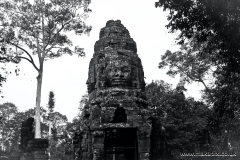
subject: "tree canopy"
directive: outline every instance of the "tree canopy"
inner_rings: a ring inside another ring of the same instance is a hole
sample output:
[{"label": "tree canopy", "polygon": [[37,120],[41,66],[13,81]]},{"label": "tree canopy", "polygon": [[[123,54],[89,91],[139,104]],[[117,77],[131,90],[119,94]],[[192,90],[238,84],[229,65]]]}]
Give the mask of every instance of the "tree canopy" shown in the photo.
[{"label": "tree canopy", "polygon": [[[146,86],[146,96],[148,100],[149,106],[153,111],[153,121],[152,125],[153,129],[152,134],[152,158],[155,159],[179,157],[181,152],[194,152],[194,149],[200,149],[194,145],[202,144],[202,139],[206,139],[206,135],[201,135],[207,128],[209,111],[208,107],[201,102],[196,101],[192,98],[186,98],[183,93],[184,89],[180,87],[174,89],[167,83],[163,81],[156,81],[151,83]],[[205,141],[203,145],[208,145]]]},{"label": "tree canopy", "polygon": [[[239,41],[240,39],[240,33],[239,29],[240,25],[240,18],[239,14],[240,10],[240,2],[237,0],[225,1],[227,0],[184,0],[180,1],[176,0],[160,0],[154,4],[157,7],[163,7],[163,11],[169,11],[168,19],[169,23],[165,26],[171,30],[171,32],[180,31],[178,43],[183,44],[186,39],[189,39],[195,36],[199,43],[203,42],[207,42],[207,48],[206,46],[205,51],[206,56],[208,55],[215,54],[216,58],[216,63],[220,65],[224,65],[224,68],[229,72],[233,71],[238,73],[240,54],[239,55],[240,49]],[[217,50],[217,52],[211,52]]]},{"label": "tree canopy", "polygon": [[201,56],[202,52],[202,45],[200,45],[193,40],[195,39],[192,39],[188,42],[184,43],[181,47],[179,51],[173,52],[167,50],[164,55],[161,56],[161,61],[158,66],[160,69],[168,67],[167,75],[168,75],[174,78],[176,75],[180,75],[180,85],[184,85],[185,83],[190,84],[188,83],[197,82],[202,83],[205,89],[205,90],[209,91],[213,86],[214,81],[215,77],[214,78],[216,68],[217,68],[214,63],[214,57],[205,58]]},{"label": "tree canopy", "polygon": [[212,108],[211,117],[208,123],[210,132],[215,142],[214,145],[216,151],[226,151],[226,138],[228,141],[237,152],[240,140],[236,138],[239,133],[239,106],[240,102],[238,97],[240,96],[239,78],[240,56],[239,57],[240,47],[239,43],[240,37],[240,6],[240,1],[236,0],[232,0],[228,1],[224,0],[184,0],[180,1],[176,0],[160,0],[154,4],[157,7],[162,7],[164,11],[168,11],[168,24],[165,26],[172,32],[179,31],[179,35],[177,41],[182,47],[181,50],[173,53],[168,50],[162,58],[162,62],[160,62],[159,67],[161,68],[169,66],[169,70],[168,74],[173,75],[180,74],[186,82],[198,81],[209,75],[209,71],[213,69],[212,74],[211,72],[213,78],[211,87],[208,87],[208,92],[203,92],[203,98]]},{"label": "tree canopy", "polygon": [[[64,54],[83,56],[85,55],[84,50],[78,45],[74,46],[72,41],[66,33],[75,33],[76,35],[87,34],[91,31],[91,27],[86,25],[84,21],[88,16],[91,11],[88,7],[91,1],[87,0],[75,1],[77,0],[52,0],[48,1],[42,0],[15,0],[11,1],[0,1],[0,32],[1,44],[5,49],[4,54],[13,56],[18,60],[23,59],[28,61],[36,70],[38,72],[37,81],[36,109],[35,138],[41,138],[40,130],[40,114],[41,92],[43,73],[44,60],[57,58]],[[33,55],[37,57],[38,61],[33,57]]]},{"label": "tree canopy", "polygon": [[[1,157],[3,153],[7,156],[14,155],[18,155],[20,151],[19,146],[21,138],[21,132],[22,122],[30,117],[34,117],[34,109],[29,109],[22,112],[18,111],[18,109],[16,105],[10,102],[0,104],[0,117],[1,123],[0,121],[1,137],[1,146],[3,146],[1,153]],[[52,119],[53,125],[52,129],[53,131],[53,137],[52,141],[51,154],[53,158],[58,158],[66,156],[66,152],[67,154],[71,148],[71,139],[73,136],[72,131],[69,127],[73,123],[67,121],[67,117],[59,112],[53,112],[52,114],[54,118]],[[41,116],[43,120],[41,123],[41,133],[44,139],[48,137],[48,120],[47,111],[41,107]]]}]

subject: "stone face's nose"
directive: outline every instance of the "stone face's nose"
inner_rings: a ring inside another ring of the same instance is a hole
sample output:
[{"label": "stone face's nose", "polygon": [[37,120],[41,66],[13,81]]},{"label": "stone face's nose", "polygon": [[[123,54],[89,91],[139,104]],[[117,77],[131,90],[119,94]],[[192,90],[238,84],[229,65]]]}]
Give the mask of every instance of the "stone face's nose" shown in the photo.
[{"label": "stone face's nose", "polygon": [[114,72],[114,76],[117,77],[124,77],[124,73],[120,70],[122,69],[116,68]]}]

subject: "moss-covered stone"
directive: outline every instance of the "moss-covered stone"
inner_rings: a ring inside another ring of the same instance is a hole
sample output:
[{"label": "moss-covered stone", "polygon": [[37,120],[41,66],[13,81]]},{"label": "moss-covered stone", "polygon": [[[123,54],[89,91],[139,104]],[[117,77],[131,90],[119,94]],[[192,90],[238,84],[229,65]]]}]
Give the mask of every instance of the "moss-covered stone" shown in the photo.
[{"label": "moss-covered stone", "polygon": [[[103,159],[104,151],[104,146],[110,146],[118,145],[114,142],[125,145],[122,141],[127,141],[128,137],[123,134],[129,134],[130,138],[129,141],[134,142],[132,147],[136,148],[132,151],[139,151],[137,154],[140,160],[144,159],[148,159],[150,150],[150,144],[151,124],[148,118],[151,116],[147,106],[147,102],[144,93],[145,87],[143,67],[142,66],[141,61],[137,54],[137,49],[136,42],[131,37],[128,30],[122,25],[120,20],[115,21],[111,20],[107,22],[105,27],[101,29],[99,39],[95,44],[94,49],[94,54],[90,62],[87,82],[89,98],[89,103],[87,115],[84,120],[87,123],[82,123],[85,125],[83,133],[86,133],[82,140],[83,158],[85,160],[90,158],[98,160]],[[123,156],[127,156],[131,159],[135,156],[125,151]],[[117,136],[127,138],[121,140],[113,139],[119,137]],[[105,141],[106,138],[110,139],[107,145]],[[115,151],[114,146],[112,151],[113,153]],[[139,145],[136,147],[135,144]]]}]

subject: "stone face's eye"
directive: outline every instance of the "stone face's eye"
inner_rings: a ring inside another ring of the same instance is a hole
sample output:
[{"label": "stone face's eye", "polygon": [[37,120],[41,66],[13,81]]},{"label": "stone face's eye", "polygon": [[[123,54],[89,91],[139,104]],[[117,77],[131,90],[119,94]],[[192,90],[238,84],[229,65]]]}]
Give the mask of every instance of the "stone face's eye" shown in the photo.
[{"label": "stone face's eye", "polygon": [[130,71],[128,67],[123,67],[122,70],[124,72],[129,72]]},{"label": "stone face's eye", "polygon": [[103,75],[104,71],[104,68],[101,68],[101,72]]}]

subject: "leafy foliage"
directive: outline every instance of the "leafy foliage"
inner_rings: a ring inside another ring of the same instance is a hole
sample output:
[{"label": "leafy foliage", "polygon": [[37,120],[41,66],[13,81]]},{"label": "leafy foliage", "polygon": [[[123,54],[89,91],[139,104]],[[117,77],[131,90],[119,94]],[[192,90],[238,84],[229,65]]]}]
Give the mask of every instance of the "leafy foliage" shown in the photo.
[{"label": "leafy foliage", "polygon": [[[67,117],[58,112],[53,112],[52,115],[52,126],[51,133],[52,131],[52,136],[50,140],[51,141],[50,146],[51,144],[51,150],[50,150],[52,157],[56,157],[55,158],[59,156],[59,154],[63,156],[65,153],[66,146],[67,147],[69,147],[69,141],[70,137],[68,136],[67,123],[68,125],[67,118]],[[63,150],[65,151],[62,151]]]},{"label": "leafy foliage", "polygon": [[[19,61],[12,56],[10,55],[6,55],[6,48],[5,48],[2,46],[0,50],[0,63],[3,64],[9,63],[10,62],[15,63],[19,63]],[[2,85],[5,81],[6,83],[6,76],[7,76],[9,72],[7,72],[6,67],[5,69],[4,65],[1,65],[0,70],[0,87],[2,87]],[[16,69],[15,71],[17,75],[19,73],[17,73],[19,69]],[[0,42],[1,44],[1,39]],[[0,92],[1,94],[1,89]]]},{"label": "leafy foliage", "polygon": [[52,91],[50,91],[49,94],[48,107],[49,111],[52,112],[53,112],[53,111],[55,104],[54,92]]},{"label": "leafy foliage", "polygon": [[[4,148],[6,154],[18,154],[19,152],[20,134],[22,123],[25,120],[30,117],[34,117],[34,110],[32,109],[30,109],[24,112],[19,112],[17,108],[13,103],[9,102],[1,104],[0,105],[0,114],[2,118],[1,131],[1,138]],[[45,110],[42,107],[41,111],[43,115],[45,111]],[[45,129],[44,124],[42,124],[43,127],[41,128]],[[43,131],[43,133],[47,133],[45,132]]]},{"label": "leafy foliage", "polygon": [[204,45],[200,45],[196,43],[197,42],[193,39],[188,42],[182,45],[180,51],[177,51],[172,53],[171,51],[167,50],[164,55],[161,56],[161,60],[162,60],[159,64],[159,68],[161,69],[166,67],[170,67],[167,73],[168,75],[174,78],[175,76],[179,74],[180,76],[180,81],[179,85],[184,86],[186,82],[187,83],[198,82],[202,83],[207,91],[208,91],[214,86],[213,81],[214,83],[215,68],[217,68],[214,63],[215,59],[212,57],[206,58],[202,56]]},{"label": "leafy foliage", "polygon": [[150,107],[154,110],[153,129],[153,135],[156,131],[159,135],[151,142],[159,144],[155,144],[156,148],[153,148],[153,156],[157,156],[158,151],[159,152],[158,159],[163,158],[179,157],[180,152],[194,152],[195,144],[200,143],[197,138],[198,137],[205,138],[198,134],[207,128],[207,124],[209,109],[203,103],[196,101],[192,98],[185,98],[184,93],[183,95],[184,88],[178,87],[176,89],[172,89],[171,86],[163,81],[157,81],[151,83],[146,86],[146,94]]},{"label": "leafy foliage", "polygon": [[19,122],[15,119],[15,115],[18,113],[17,108],[13,103],[7,102],[8,103],[1,104],[0,107],[0,114],[2,118],[1,131],[1,140],[2,146],[6,146],[3,148],[6,152],[10,152],[12,151],[13,153],[18,151],[18,147],[17,149],[18,144],[17,142],[19,141],[18,132]]},{"label": "leafy foliage", "polygon": [[[229,144],[232,144],[232,149],[237,149],[240,141],[236,138],[239,133],[238,129],[239,127],[239,106],[240,102],[238,97],[240,96],[239,87],[239,79],[240,53],[240,46],[238,42],[240,39],[240,14],[239,16],[240,8],[239,9],[240,1],[234,0],[229,1],[221,0],[217,1],[213,0],[184,0],[180,1],[174,0],[166,1],[168,0],[160,0],[155,3],[156,7],[163,7],[163,11],[168,9],[169,13],[168,17],[169,23],[165,26],[170,29],[170,32],[180,31],[178,39],[178,43],[184,46],[184,42],[194,39],[196,45],[203,45],[205,47],[197,48],[199,51],[196,57],[194,53],[190,53],[190,56],[196,58],[197,63],[207,62],[205,67],[211,65],[215,67],[214,76],[214,84],[209,93],[204,93],[203,98],[213,106],[212,110],[213,110],[211,117],[209,120],[209,127],[212,133],[212,137],[214,138],[216,151],[227,151],[226,144],[226,136]],[[179,59],[170,59],[167,65],[171,65],[173,63],[181,63]],[[194,64],[185,67],[183,72],[188,72]],[[178,56],[186,63],[187,58],[183,55]],[[200,65],[199,68],[195,67],[195,72],[202,68]],[[191,46],[186,49],[191,51]],[[177,72],[182,73],[179,69]],[[168,57],[172,58],[172,54]]]},{"label": "leafy foliage", "polygon": [[[25,59],[32,63],[33,63],[33,59],[30,56],[27,50],[30,49],[33,55],[37,54],[44,59],[47,58],[53,58],[58,57],[65,53],[72,55],[75,52],[68,47],[63,46],[71,46],[72,44],[71,40],[67,36],[64,32],[68,32],[73,31],[80,36],[83,33],[87,33],[92,29],[89,27],[81,20],[87,17],[87,14],[92,10],[88,9],[89,0],[80,1],[71,0],[67,1],[50,1],[45,3],[44,1],[35,1],[32,3],[29,1],[19,1],[15,0],[10,2],[8,1],[4,1],[0,3],[1,13],[1,26],[0,30],[1,36],[4,40],[3,44],[6,48],[6,53],[12,53],[17,57]],[[82,49],[76,46],[75,50],[77,54],[81,56],[84,54]],[[25,53],[29,57],[20,57]],[[84,8],[82,14],[80,12],[80,8]],[[16,50],[12,48],[11,47],[17,48]],[[57,49],[53,52],[52,49]],[[27,45],[28,48],[24,49]]]},{"label": "leafy foliage", "polygon": [[[180,31],[179,40],[179,44],[184,44],[184,41],[194,39],[196,45],[203,45],[205,47],[197,48],[200,52],[197,57],[198,63],[203,62],[210,62],[206,65],[212,65],[216,66],[216,77],[217,81],[216,83],[217,87],[222,88],[220,87],[227,84],[229,91],[233,90],[233,84],[237,81],[239,73],[240,46],[238,42],[240,39],[240,33],[239,29],[240,25],[240,18],[239,14],[240,8],[239,9],[240,2],[236,0],[227,1],[223,0],[216,1],[214,0],[185,0],[181,1],[173,0],[168,1],[164,0],[160,0],[155,3],[156,7],[163,7],[163,10],[169,10],[168,18],[169,22],[166,26],[172,32],[178,30]],[[191,56],[194,57],[194,53],[191,53]],[[199,69],[203,68],[200,65]],[[187,50],[190,50],[189,46]],[[198,59],[200,55],[201,59]],[[194,71],[197,71],[196,67]]]},{"label": "leafy foliage", "polygon": [[[13,103],[7,102],[8,103],[0,104],[0,114],[2,118],[1,121],[2,122],[0,125],[1,133],[0,138],[1,136],[1,142],[4,147],[5,152],[4,153],[6,156],[15,155],[19,154],[20,150],[19,151],[20,138],[21,132],[20,134],[22,123],[23,121],[30,117],[34,117],[35,112],[34,109],[30,109],[23,112],[18,112],[17,108]],[[71,137],[71,129],[68,127],[72,124],[69,122],[67,122],[67,117],[58,112],[53,112],[53,121],[52,119],[53,125],[53,138],[51,150],[51,154],[53,158],[61,158],[66,156],[66,155],[71,153],[71,142],[72,144]],[[41,126],[43,138],[47,138],[48,136],[48,120],[47,111],[43,108],[41,108],[41,113],[42,121]]]},{"label": "leafy foliage", "polygon": [[185,39],[191,39],[194,35],[199,43],[209,40],[206,54],[212,54],[211,50],[219,49],[219,50],[216,54],[217,59],[220,64],[226,64],[231,69],[236,71],[236,67],[238,66],[239,54],[239,46],[238,42],[240,38],[240,33],[239,29],[240,23],[239,8],[240,2],[236,0],[227,1],[223,0],[216,1],[214,0],[185,0],[181,1],[175,0],[160,0],[154,4],[157,7],[163,7],[163,10],[169,10],[168,18],[169,22],[166,26],[168,28],[173,32],[179,29],[181,32],[179,36],[179,43],[182,45]]},{"label": "leafy foliage", "polygon": [[[0,33],[2,41],[0,43],[5,49],[5,54],[13,56],[16,60],[24,59],[31,63],[38,73],[37,80],[36,111],[36,117],[35,138],[41,138],[40,130],[40,112],[41,92],[43,69],[44,61],[50,59],[57,58],[65,54],[83,56],[85,55],[83,49],[78,46],[73,46],[72,42],[67,35],[67,33],[73,32],[78,35],[87,34],[91,31],[91,27],[87,26],[84,22],[88,15],[91,11],[88,7],[91,1],[87,0],[75,1],[77,0],[59,0],[42,1],[36,0],[32,1],[28,0],[15,0],[11,1],[0,1]],[[33,56],[36,54],[39,62],[38,66],[35,62]]]}]

